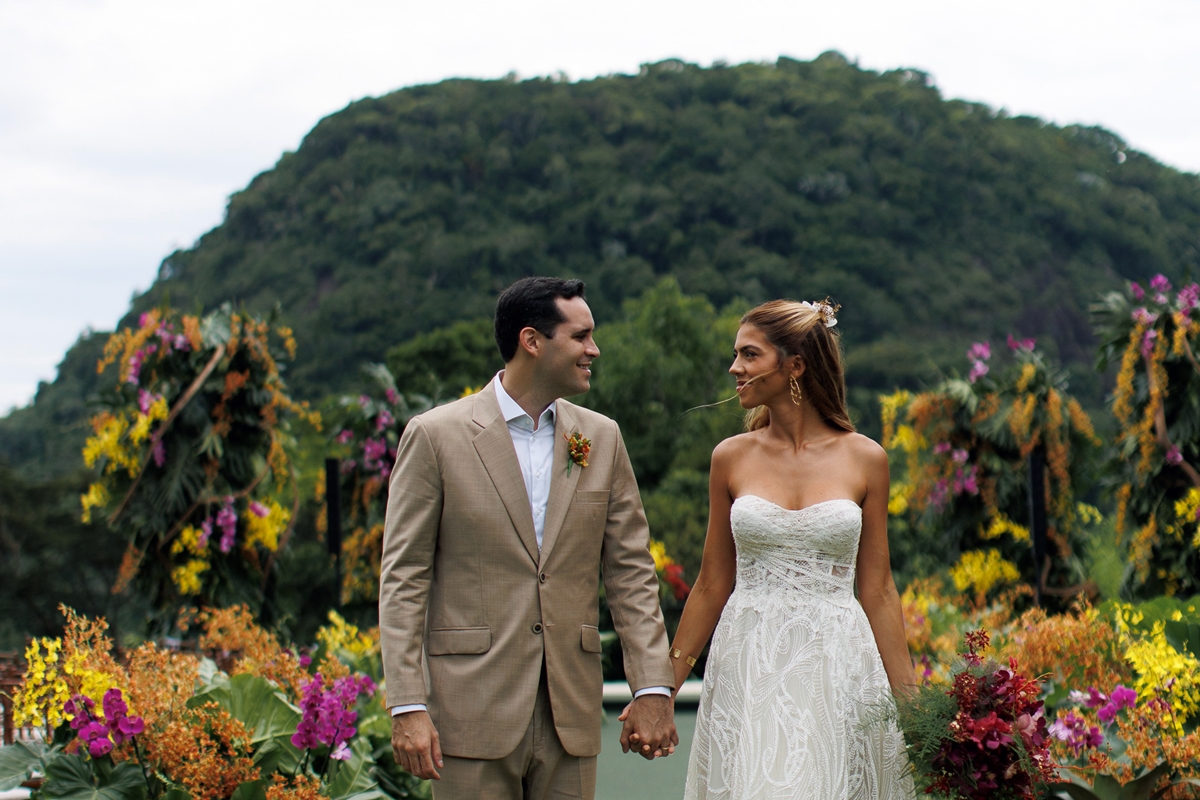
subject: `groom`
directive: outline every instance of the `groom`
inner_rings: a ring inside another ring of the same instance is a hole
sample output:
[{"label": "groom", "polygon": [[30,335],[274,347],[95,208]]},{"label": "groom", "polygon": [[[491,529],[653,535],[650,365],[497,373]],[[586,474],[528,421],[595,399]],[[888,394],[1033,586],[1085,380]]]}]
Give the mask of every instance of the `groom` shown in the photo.
[{"label": "groom", "polygon": [[612,420],[561,399],[590,389],[590,364],[600,353],[592,337],[594,325],[581,281],[539,277],[520,280],[499,296],[494,330],[505,367],[483,391],[411,419],[401,437],[390,485],[382,563],[379,614],[387,698],[393,714],[392,746],[398,763],[413,775],[436,780],[437,800],[504,798],[593,797],[600,740],[602,681],[597,578],[601,574],[623,652],[626,676],[636,697],[621,735],[621,746],[649,758],[670,753],[677,741],[670,696],[674,684],[645,519],[636,483],[618,427]]}]

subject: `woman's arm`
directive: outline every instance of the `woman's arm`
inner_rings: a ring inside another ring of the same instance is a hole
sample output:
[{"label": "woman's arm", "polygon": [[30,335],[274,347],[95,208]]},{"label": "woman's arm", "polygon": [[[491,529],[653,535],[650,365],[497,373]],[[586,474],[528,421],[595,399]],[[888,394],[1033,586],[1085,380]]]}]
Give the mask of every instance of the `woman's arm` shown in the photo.
[{"label": "woman's arm", "polygon": [[676,686],[680,686],[692,669],[685,659],[698,656],[712,634],[733,588],[736,571],[736,553],[731,527],[730,514],[732,502],[729,486],[730,464],[736,447],[731,440],[725,440],[714,449],[710,471],[710,513],[700,572],[689,595],[671,647],[680,651],[682,656],[672,661]]},{"label": "woman's arm", "polygon": [[860,603],[870,623],[892,690],[915,686],[917,681],[907,644],[900,598],[891,573],[887,533],[889,474],[886,452],[875,442],[865,438],[859,441],[867,475],[867,490],[863,505],[863,522],[857,561],[857,584]]}]

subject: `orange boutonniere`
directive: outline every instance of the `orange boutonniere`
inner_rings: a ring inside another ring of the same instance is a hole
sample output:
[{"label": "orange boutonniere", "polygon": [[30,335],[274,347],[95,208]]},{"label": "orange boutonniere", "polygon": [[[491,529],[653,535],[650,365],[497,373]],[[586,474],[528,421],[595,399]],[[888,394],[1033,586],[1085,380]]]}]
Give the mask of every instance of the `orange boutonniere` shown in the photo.
[{"label": "orange boutonniere", "polygon": [[584,437],[577,431],[569,435],[563,434],[567,442],[569,460],[567,464],[567,475],[569,476],[571,471],[572,465],[576,464],[583,468],[588,467],[588,458],[590,454],[591,444],[590,439]]}]

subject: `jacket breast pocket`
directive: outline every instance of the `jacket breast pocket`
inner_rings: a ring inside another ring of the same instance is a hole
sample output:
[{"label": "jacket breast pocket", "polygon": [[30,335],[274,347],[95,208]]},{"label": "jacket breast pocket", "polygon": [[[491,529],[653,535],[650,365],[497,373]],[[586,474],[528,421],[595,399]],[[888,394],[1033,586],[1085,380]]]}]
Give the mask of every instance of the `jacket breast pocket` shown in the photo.
[{"label": "jacket breast pocket", "polygon": [[586,652],[598,654],[602,652],[602,644],[599,630],[596,626],[586,625],[581,625],[581,647]]},{"label": "jacket breast pocket", "polygon": [[608,504],[610,492],[606,490],[599,491],[577,491],[575,494],[575,502],[582,504]]},{"label": "jacket breast pocket", "polygon": [[488,652],[491,642],[491,632],[489,627],[471,627],[473,628],[431,629],[428,634],[426,641],[426,651],[429,656],[454,655],[461,654],[482,654]]}]

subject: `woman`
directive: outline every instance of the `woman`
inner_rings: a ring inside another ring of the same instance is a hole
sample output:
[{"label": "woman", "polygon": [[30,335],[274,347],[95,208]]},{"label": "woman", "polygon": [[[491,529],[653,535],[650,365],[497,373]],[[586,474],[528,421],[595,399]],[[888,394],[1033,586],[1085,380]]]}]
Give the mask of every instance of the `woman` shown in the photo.
[{"label": "woman", "polygon": [[695,659],[716,627],[706,668],[685,793],[689,800],[796,798],[819,800],[887,800],[914,796],[902,739],[892,724],[879,722],[894,690],[917,684],[906,642],[900,601],[890,570],[886,527],[889,481],[887,454],[877,443],[857,433],[847,415],[842,360],[832,305],[772,300],[742,317],[730,373],[735,377],[740,404],[747,409],[747,432],[719,443],[712,456],[709,523],[700,574],[689,597],[671,649],[677,685],[688,675]]}]

